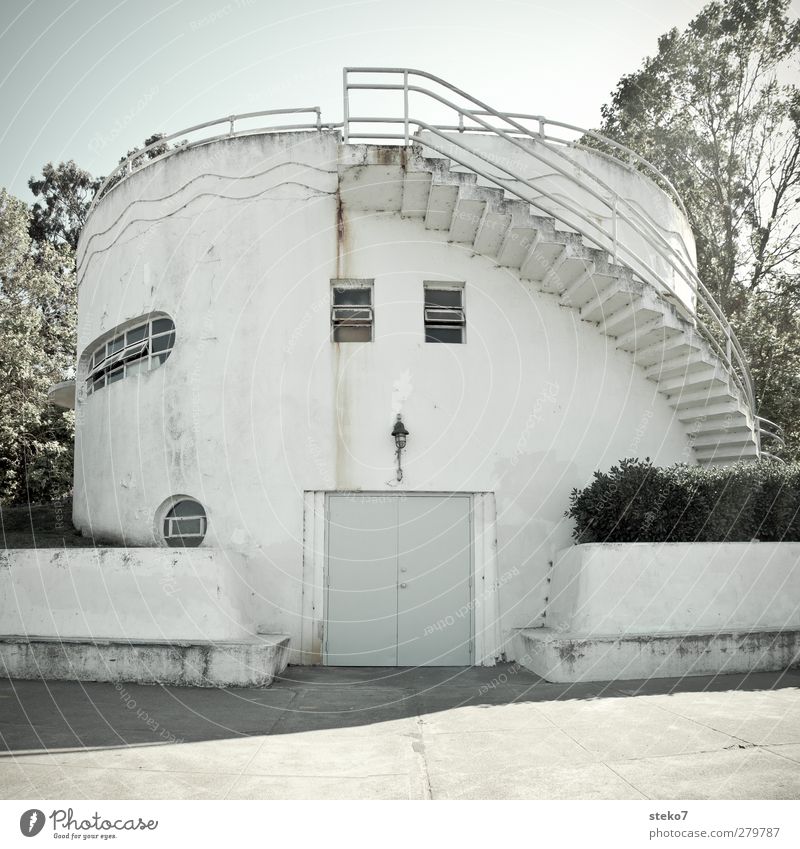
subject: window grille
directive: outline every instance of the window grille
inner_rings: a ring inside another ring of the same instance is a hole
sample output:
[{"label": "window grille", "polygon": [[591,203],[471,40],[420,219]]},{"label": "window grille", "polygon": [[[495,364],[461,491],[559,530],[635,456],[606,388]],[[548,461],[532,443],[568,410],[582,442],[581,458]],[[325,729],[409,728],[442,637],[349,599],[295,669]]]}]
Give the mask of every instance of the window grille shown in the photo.
[{"label": "window grille", "polygon": [[207,527],[207,518],[203,506],[193,499],[182,499],[174,504],[165,516],[163,526],[163,535],[168,546],[175,547],[196,547],[200,545],[206,533]]},{"label": "window grille", "polygon": [[464,343],[466,324],[463,296],[463,287],[448,287],[429,285],[425,284],[424,313],[425,341],[435,343]]},{"label": "window grille", "polygon": [[88,359],[88,374],[86,380],[86,391],[88,395],[124,378],[154,369],[166,360],[174,347],[175,339],[175,326],[172,319],[161,317],[147,320],[115,335],[96,348]]},{"label": "window grille", "polygon": [[372,281],[332,281],[332,302],[331,313],[332,339],[336,342],[371,342],[373,338],[374,317],[372,299]]}]

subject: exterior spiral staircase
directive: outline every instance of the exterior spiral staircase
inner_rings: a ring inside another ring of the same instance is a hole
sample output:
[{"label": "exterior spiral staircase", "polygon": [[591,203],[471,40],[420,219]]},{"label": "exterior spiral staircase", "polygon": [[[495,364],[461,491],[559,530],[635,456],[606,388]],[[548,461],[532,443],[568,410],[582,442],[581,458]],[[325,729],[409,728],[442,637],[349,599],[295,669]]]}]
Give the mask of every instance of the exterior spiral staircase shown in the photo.
[{"label": "exterior spiral staircase", "polygon": [[[425,228],[492,260],[554,297],[628,353],[658,387],[685,426],[697,462],[717,464],[772,456],[762,449],[762,438],[782,443],[780,428],[756,415],[756,403],[745,355],[719,306],[698,277],[691,254],[662,231],[653,218],[591,170],[576,152],[587,150],[655,183],[684,212],[683,203],[665,175],[633,152],[588,130],[534,115],[501,112],[426,71],[400,68],[345,68],[343,83],[344,121],[323,124],[318,106],[228,116],[169,135],[124,160],[100,187],[92,208],[136,169],[150,165],[186,147],[258,132],[341,130],[338,189],[345,209],[397,214],[423,222]],[[235,121],[292,116],[311,113],[312,122],[274,124],[256,129],[236,130]],[[571,198],[552,189],[546,179],[530,176],[538,166],[575,190]],[[371,115],[354,115],[351,101],[358,95],[366,95]],[[508,156],[491,156],[475,140],[494,139]],[[192,141],[186,137],[221,125],[228,130]],[[432,113],[449,115],[449,123],[433,123]],[[161,154],[153,149],[176,140],[180,143]]]},{"label": "exterior spiral staircase", "polygon": [[743,392],[735,384],[725,362],[691,320],[677,306],[640,279],[626,265],[614,262],[606,251],[587,245],[580,234],[559,228],[556,219],[535,214],[527,202],[509,198],[503,189],[478,185],[478,174],[453,171],[446,159],[425,157],[421,147],[391,149],[381,145],[348,145],[339,164],[342,201],[349,210],[394,213],[423,221],[426,229],[441,232],[449,242],[459,243],[509,269],[545,292],[551,293],[599,332],[614,339],[617,347],[630,353],[675,410],[675,414],[686,426],[699,463],[722,463],[759,456],[759,424]]}]

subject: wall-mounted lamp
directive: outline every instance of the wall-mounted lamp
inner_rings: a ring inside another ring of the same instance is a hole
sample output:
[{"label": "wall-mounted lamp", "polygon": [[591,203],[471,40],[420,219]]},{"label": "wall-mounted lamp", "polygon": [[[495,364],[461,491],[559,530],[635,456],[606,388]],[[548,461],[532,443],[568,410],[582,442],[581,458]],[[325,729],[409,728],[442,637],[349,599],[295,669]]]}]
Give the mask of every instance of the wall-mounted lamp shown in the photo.
[{"label": "wall-mounted lamp", "polygon": [[409,433],[403,422],[400,414],[398,414],[391,434],[394,438],[396,447],[397,467],[397,473],[396,477],[398,482],[403,480],[403,474],[401,462],[401,452],[406,447],[406,443]]}]

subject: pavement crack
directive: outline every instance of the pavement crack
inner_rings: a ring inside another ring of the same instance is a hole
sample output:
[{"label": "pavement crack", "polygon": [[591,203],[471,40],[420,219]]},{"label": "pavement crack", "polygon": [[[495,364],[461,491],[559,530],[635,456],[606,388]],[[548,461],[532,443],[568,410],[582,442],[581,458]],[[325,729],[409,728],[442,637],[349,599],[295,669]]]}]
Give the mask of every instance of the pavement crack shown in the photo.
[{"label": "pavement crack", "polygon": [[432,800],[433,798],[424,737],[424,722],[417,691],[412,691],[412,698],[416,713],[415,724],[417,730],[411,734],[412,740],[412,749],[419,771],[421,779],[421,797],[425,800]]},{"label": "pavement crack", "polygon": [[222,798],[226,799],[230,798],[230,794],[236,784],[246,773],[249,767],[260,753],[270,737],[275,731],[276,727],[281,723],[287,714],[287,709],[298,699],[298,692],[295,690],[288,690],[292,693],[292,697],[287,704],[282,707],[282,712],[269,728],[263,736],[262,742],[252,754],[238,774],[235,780],[230,784]]}]

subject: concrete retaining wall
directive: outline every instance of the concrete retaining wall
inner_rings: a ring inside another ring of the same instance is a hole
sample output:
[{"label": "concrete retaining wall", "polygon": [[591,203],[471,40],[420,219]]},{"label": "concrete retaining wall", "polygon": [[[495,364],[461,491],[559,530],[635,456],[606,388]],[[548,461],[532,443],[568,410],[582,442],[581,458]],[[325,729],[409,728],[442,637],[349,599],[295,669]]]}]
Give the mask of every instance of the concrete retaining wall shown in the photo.
[{"label": "concrete retaining wall", "polygon": [[105,548],[97,549],[73,549],[7,550],[0,553],[0,635],[33,635],[43,637],[157,640],[240,640],[252,637],[255,633],[247,560],[239,553],[208,548],[194,549],[160,548]]},{"label": "concrete retaining wall", "polygon": [[800,543],[659,543],[591,544],[574,546],[559,552],[552,569],[546,624],[552,631],[569,635],[677,634],[743,630],[800,629]]}]

